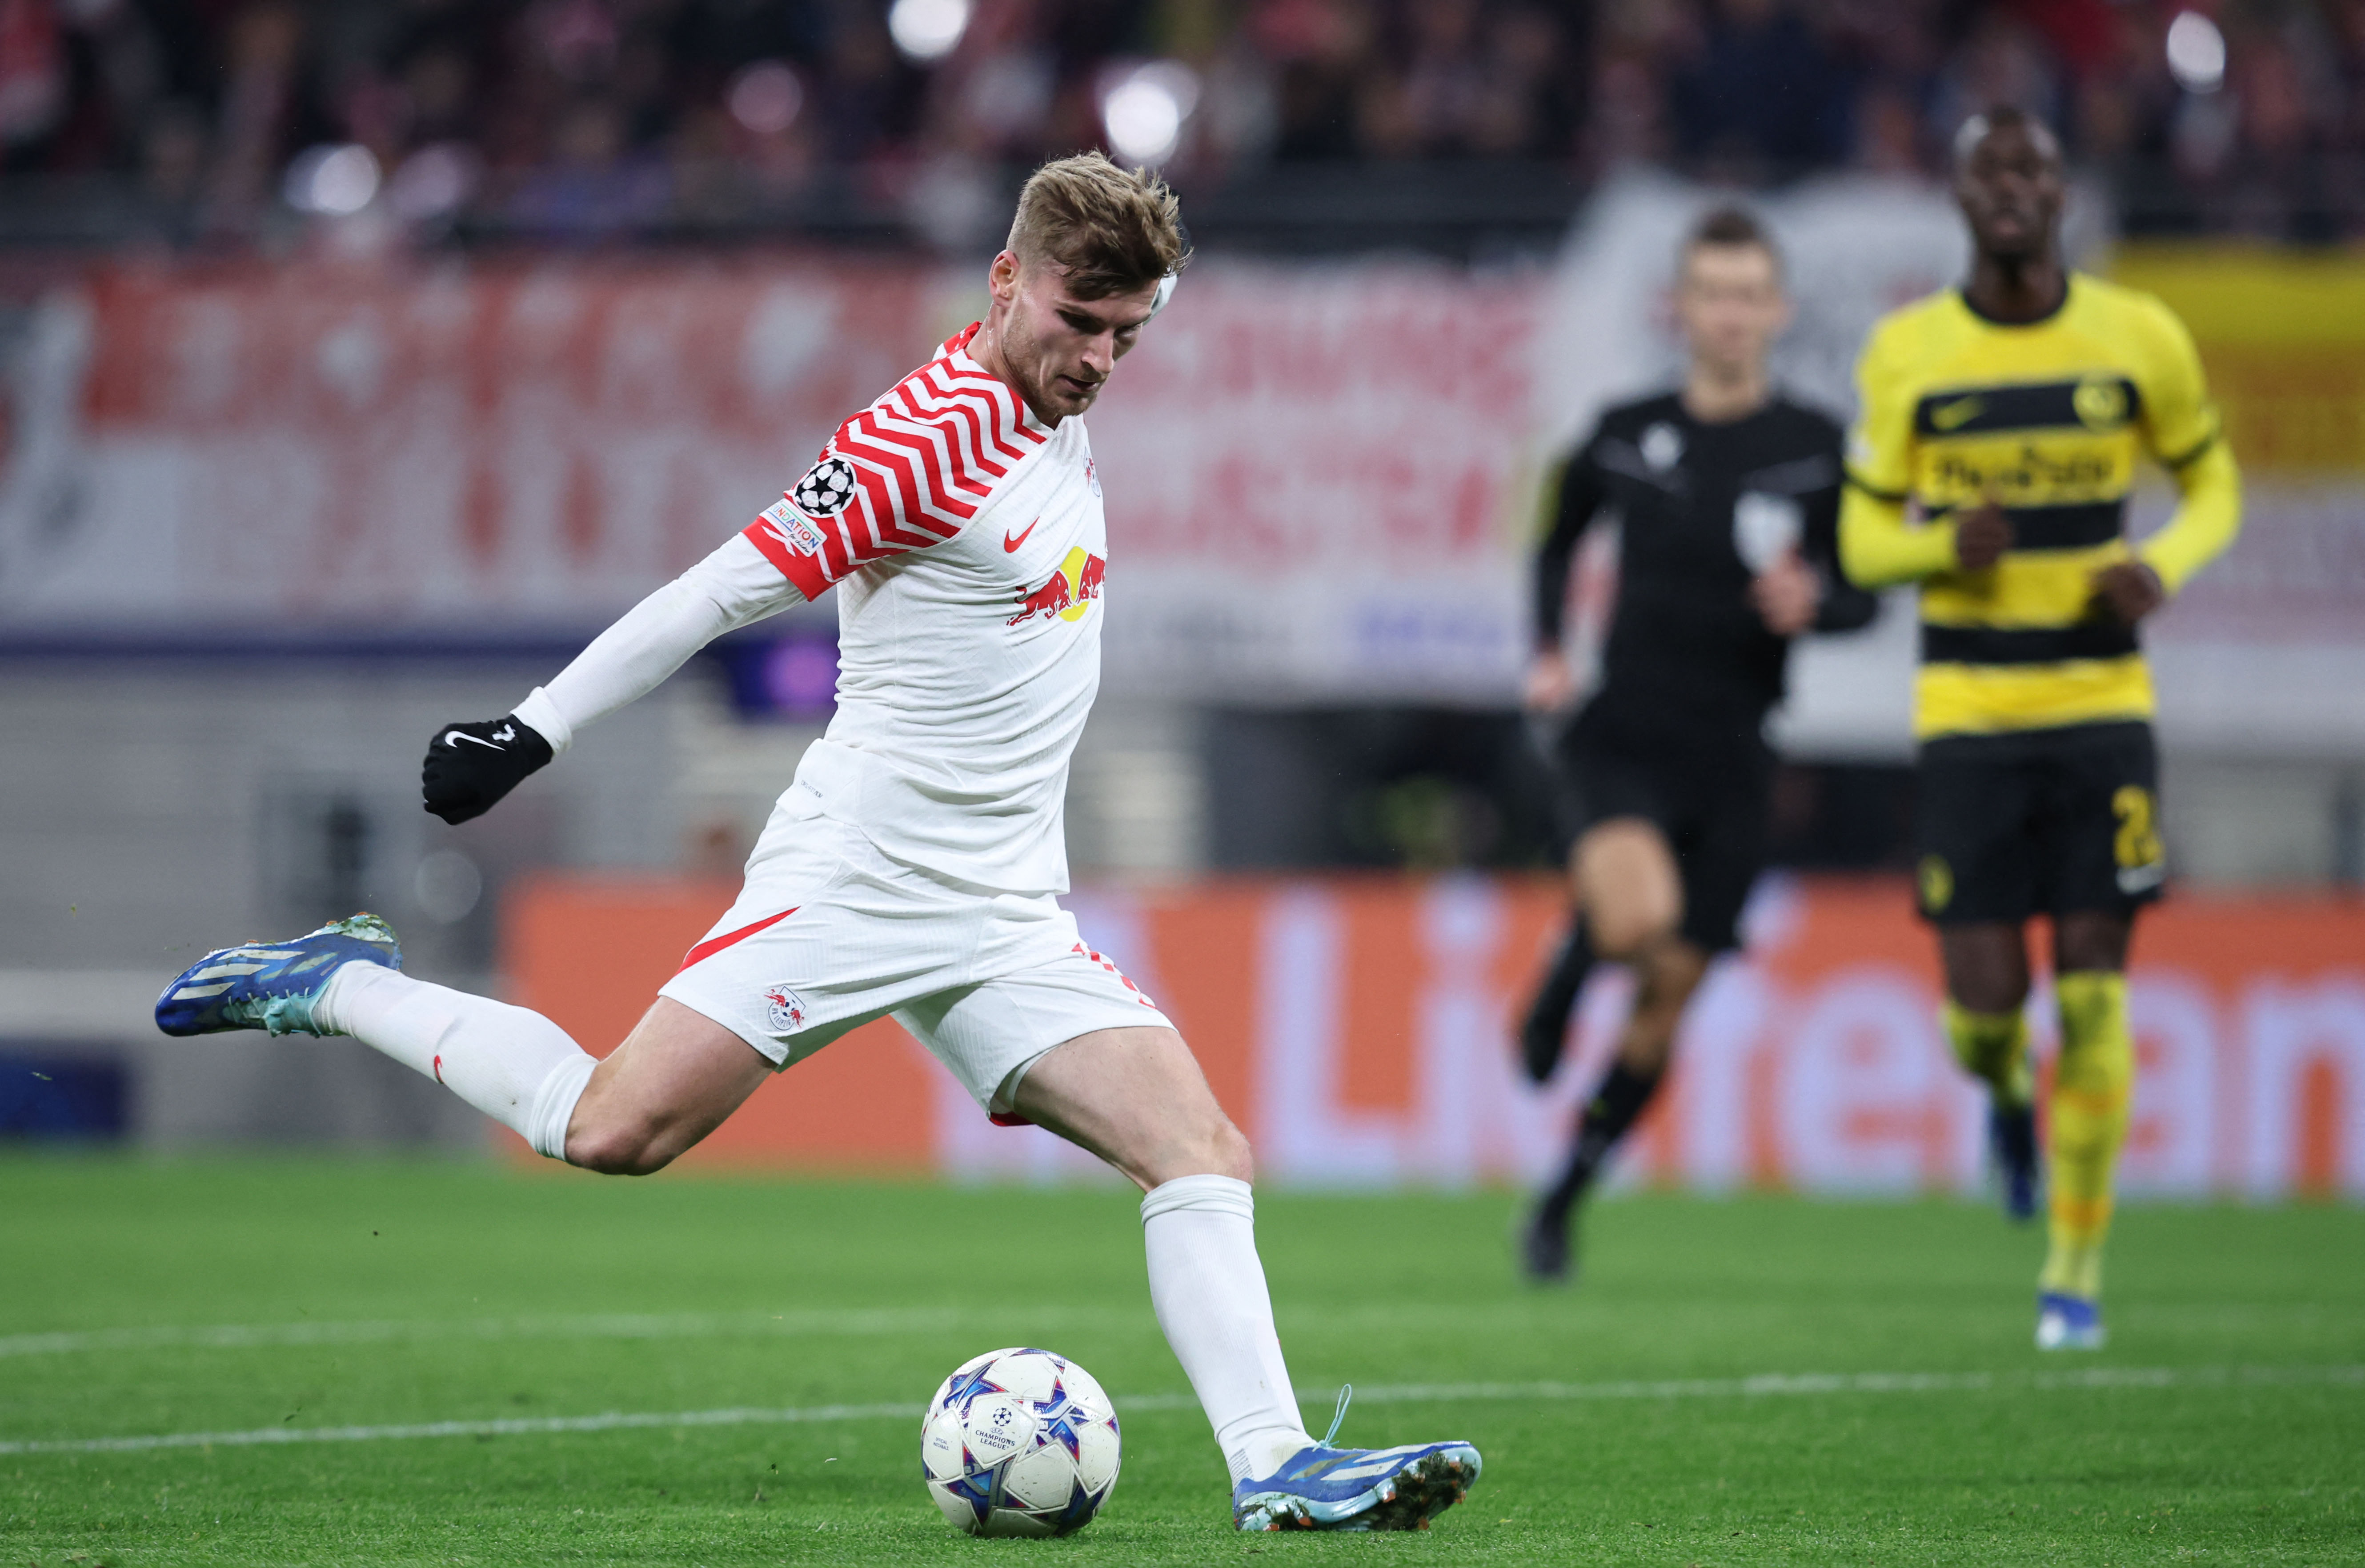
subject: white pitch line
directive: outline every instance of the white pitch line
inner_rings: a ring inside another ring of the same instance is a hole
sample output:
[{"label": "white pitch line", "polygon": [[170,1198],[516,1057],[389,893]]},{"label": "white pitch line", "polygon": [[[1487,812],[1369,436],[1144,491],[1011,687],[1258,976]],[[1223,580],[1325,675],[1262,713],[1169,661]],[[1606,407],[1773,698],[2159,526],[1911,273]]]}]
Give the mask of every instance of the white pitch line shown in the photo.
[{"label": "white pitch line", "polygon": [[[1154,1319],[1147,1311],[1093,1307],[981,1309],[941,1307],[808,1308],[781,1312],[534,1315],[447,1320],[331,1320],[270,1324],[154,1325],[0,1335],[0,1360],[152,1350],[235,1350],[405,1343],[494,1342],[519,1339],[666,1339],[678,1338],[878,1337],[967,1331],[1040,1336],[1080,1329],[1153,1334]],[[1472,1319],[1468,1310],[1393,1307],[1283,1312],[1284,1328],[1300,1322],[1335,1327],[1400,1327],[1432,1320],[1465,1327]],[[1516,1308],[1486,1316],[1523,1328],[1535,1325],[1535,1314]]]},{"label": "white pitch line", "polygon": [[[1514,1401],[1552,1402],[1983,1392],[2020,1389],[2048,1391],[2292,1385],[2365,1387],[2365,1364],[2304,1367],[2093,1368],[2045,1372],[1767,1373],[1743,1378],[1608,1382],[1587,1383],[1548,1382],[1379,1385],[1356,1390],[1357,1402],[1382,1405]],[[304,1428],[269,1428],[237,1431],[0,1441],[0,1455],[373,1441],[431,1438],[521,1436],[701,1426],[787,1425],[881,1419],[918,1420],[924,1408],[915,1404],[892,1403],[787,1408],[736,1407],[673,1413],[609,1413],[588,1416]],[[1196,1401],[1188,1394],[1168,1393],[1120,1397],[1120,1413],[1191,1408]],[[1324,1404],[1332,1390],[1297,1390],[1301,1403]]]},{"label": "white pitch line", "polygon": [[[158,1434],[77,1439],[0,1441],[0,1454],[151,1450],[156,1449],[257,1446],[279,1444],[354,1442],[427,1438],[536,1435],[675,1427],[808,1424],[823,1422],[880,1419],[919,1420],[925,1410],[919,1404],[871,1404],[790,1408],[736,1407],[675,1413],[608,1413],[583,1417],[509,1418],[381,1426],[302,1428],[273,1428],[225,1432]],[[1134,1396],[1123,1402],[1128,1410],[1159,1410],[1185,1407],[1196,1403],[1192,1394],[1166,1394]]]},{"label": "white pitch line", "polygon": [[256,1325],[157,1326],[0,1336],[0,1359],[168,1349],[230,1350],[459,1340],[490,1341],[521,1338],[609,1338],[643,1339],[744,1336],[869,1336],[948,1331],[990,1321],[1007,1323],[1019,1315],[1039,1327],[1071,1327],[1115,1316],[1113,1313],[1028,1309],[995,1314],[949,1308],[879,1308],[783,1313],[551,1315],[450,1321],[332,1321]]}]

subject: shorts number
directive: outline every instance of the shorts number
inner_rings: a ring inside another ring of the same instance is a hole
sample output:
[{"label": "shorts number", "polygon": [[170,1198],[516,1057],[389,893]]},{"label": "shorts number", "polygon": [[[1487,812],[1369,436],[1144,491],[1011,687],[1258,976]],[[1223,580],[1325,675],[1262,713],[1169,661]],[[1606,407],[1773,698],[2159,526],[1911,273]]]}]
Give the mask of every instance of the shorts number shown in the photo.
[{"label": "shorts number", "polygon": [[2165,857],[2156,823],[2154,799],[2148,789],[2131,785],[2119,788],[2113,797],[2113,811],[2118,822],[2114,841],[2114,854],[2118,867],[2130,869],[2156,865]]}]

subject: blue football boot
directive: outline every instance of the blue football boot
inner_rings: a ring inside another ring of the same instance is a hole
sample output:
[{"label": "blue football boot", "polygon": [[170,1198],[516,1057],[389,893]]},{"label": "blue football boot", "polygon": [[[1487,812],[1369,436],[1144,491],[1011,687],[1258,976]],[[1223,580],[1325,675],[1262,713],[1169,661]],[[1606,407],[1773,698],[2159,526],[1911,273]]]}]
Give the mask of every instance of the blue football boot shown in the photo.
[{"label": "blue football boot", "polygon": [[1237,1530],[1323,1529],[1335,1530],[1427,1529],[1435,1516],[1464,1497],[1481,1472],[1478,1450],[1466,1442],[1444,1442],[1369,1450],[1331,1447],[1351,1394],[1351,1386],[1341,1391],[1337,1415],[1324,1439],[1300,1450],[1269,1477],[1243,1479],[1233,1489],[1233,1514]]},{"label": "blue football boot", "polygon": [[1991,1103],[1989,1123],[1990,1146],[2001,1190],[2004,1211],[2008,1218],[2019,1224],[2031,1220],[2035,1214],[2038,1184],[2036,1128],[2033,1103],[2015,1104]]},{"label": "blue football boot", "polygon": [[399,970],[401,957],[395,931],[376,916],[364,913],[331,923],[301,937],[277,944],[252,943],[210,953],[168,985],[155,1006],[158,1027],[168,1036],[185,1036],[239,1029],[263,1029],[272,1035],[328,1033],[315,1024],[311,1011],[331,977],[348,962],[367,962]]},{"label": "blue football boot", "polygon": [[2035,1331],[2035,1345],[2041,1350],[2099,1350],[2104,1347],[2106,1335],[2098,1301],[2050,1291],[2039,1293],[2039,1316]]}]

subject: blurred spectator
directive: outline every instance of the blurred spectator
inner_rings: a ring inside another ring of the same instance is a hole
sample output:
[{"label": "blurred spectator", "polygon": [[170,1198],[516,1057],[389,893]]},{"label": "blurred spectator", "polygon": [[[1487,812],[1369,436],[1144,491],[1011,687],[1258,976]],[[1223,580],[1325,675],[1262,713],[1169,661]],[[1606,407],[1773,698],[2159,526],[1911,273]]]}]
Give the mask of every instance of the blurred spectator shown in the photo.
[{"label": "blurred spectator", "polygon": [[[1248,178],[1267,162],[1386,167],[1446,161],[1547,161],[1586,178],[1639,161],[1743,184],[1850,168],[1890,175],[1941,174],[1954,127],[1981,103],[2019,102],[2059,126],[2074,160],[2117,183],[2133,226],[2210,228],[2328,240],[2365,236],[2365,0],[0,0],[0,174],[108,182],[156,215],[156,232],[239,244],[289,223],[287,173],[309,150],[355,143],[385,175],[375,198],[422,239],[459,227],[569,238],[767,222],[835,202],[922,215],[937,200],[992,204],[1014,171],[1045,156],[1103,141],[1105,95],[1152,62],[1186,88],[1166,167],[1185,189]],[[2170,70],[2170,37],[2182,38],[2186,68]],[[973,225],[925,224],[948,241]]]},{"label": "blurred spectator", "polygon": [[1920,172],[1927,163],[1926,140],[1922,129],[1922,119],[1911,99],[1897,86],[1884,82],[1868,84],[1855,102],[1851,163],[1867,173],[1903,176]]},{"label": "blurred spectator", "polygon": [[525,174],[509,203],[509,215],[518,228],[529,233],[561,239],[597,239],[647,227],[667,211],[669,185],[664,165],[631,148],[625,114],[615,98],[595,95],[579,98],[562,112],[547,159]]},{"label": "blurred spectator", "polygon": [[1931,110],[1939,126],[1953,127],[1988,105],[2012,103],[2049,125],[2070,130],[2063,117],[2063,82],[2055,58],[2040,36],[2007,11],[1994,9],[1978,17],[1939,72]]},{"label": "blurred spectator", "polygon": [[303,15],[284,0],[260,0],[239,10],[228,27],[212,162],[206,195],[208,227],[235,230],[251,227],[273,192],[281,170],[282,159],[297,131],[298,56],[304,31]]},{"label": "blurred spectator", "polygon": [[1838,162],[1847,151],[1847,98],[1835,63],[1806,20],[1780,0],[1717,0],[1697,49],[1676,68],[1670,85],[1678,154],[1713,177],[1748,183]]},{"label": "blurred spectator", "polygon": [[39,140],[54,131],[70,112],[68,63],[55,13],[41,0],[0,0],[0,144],[15,147]]},{"label": "blurred spectator", "polygon": [[1698,50],[1698,15],[1680,0],[1607,0],[1597,28],[1592,106],[1585,152],[1597,170],[1663,160],[1671,151],[1663,84],[1674,62]]},{"label": "blurred spectator", "polygon": [[1292,161],[1341,161],[1356,157],[1363,146],[1358,101],[1377,63],[1374,7],[1351,0],[1270,0],[1259,8],[1250,37],[1279,67],[1277,157]]}]

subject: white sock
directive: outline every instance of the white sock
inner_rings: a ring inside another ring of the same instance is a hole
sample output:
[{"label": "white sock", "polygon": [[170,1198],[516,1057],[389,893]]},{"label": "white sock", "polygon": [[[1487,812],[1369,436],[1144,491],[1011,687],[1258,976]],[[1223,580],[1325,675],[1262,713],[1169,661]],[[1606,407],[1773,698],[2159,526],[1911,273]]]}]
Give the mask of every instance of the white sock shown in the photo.
[{"label": "white sock", "polygon": [[1273,1323],[1267,1285],[1254,1241],[1252,1191],[1245,1182],[1216,1175],[1196,1175],[1166,1182],[1145,1195],[1142,1207],[1150,1293],[1160,1326],[1206,1412],[1235,1481],[1267,1475],[1311,1440],[1303,1426]]},{"label": "white sock", "polygon": [[556,1025],[537,1013],[420,980],[375,964],[353,961],[334,973],[313,1009],[315,1023],[359,1040],[445,1085],[467,1103],[518,1132],[539,1154],[564,1160],[567,1124],[597,1062]]}]

